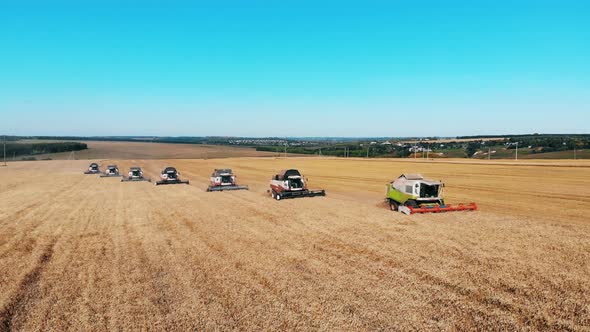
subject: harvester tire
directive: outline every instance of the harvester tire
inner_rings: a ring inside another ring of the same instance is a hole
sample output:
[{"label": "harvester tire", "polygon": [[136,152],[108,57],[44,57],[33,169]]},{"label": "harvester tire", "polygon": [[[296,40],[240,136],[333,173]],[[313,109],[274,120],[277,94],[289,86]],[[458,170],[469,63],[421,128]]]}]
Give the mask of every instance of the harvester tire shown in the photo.
[{"label": "harvester tire", "polygon": [[390,200],[389,203],[391,211],[398,211],[399,205],[396,201],[392,200]]},{"label": "harvester tire", "polygon": [[282,198],[281,194],[277,193],[275,197],[277,201],[280,201]]}]

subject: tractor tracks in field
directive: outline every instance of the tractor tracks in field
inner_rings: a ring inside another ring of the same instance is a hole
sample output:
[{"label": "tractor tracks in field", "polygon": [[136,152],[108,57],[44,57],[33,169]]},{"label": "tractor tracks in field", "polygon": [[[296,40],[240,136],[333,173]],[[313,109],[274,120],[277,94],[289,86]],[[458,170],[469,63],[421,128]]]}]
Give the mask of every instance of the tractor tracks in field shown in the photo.
[{"label": "tractor tracks in field", "polygon": [[53,257],[55,245],[56,245],[58,238],[54,238],[51,242],[44,246],[41,254],[37,260],[33,269],[26,274],[19,284],[15,293],[11,297],[8,303],[0,311],[0,330],[8,332],[13,330],[13,321],[16,315],[24,312],[25,305],[29,298],[38,291],[38,284],[46,267]]},{"label": "tractor tracks in field", "polygon": [[559,194],[553,192],[543,193],[539,193],[539,191],[525,191],[515,192],[509,189],[501,189],[496,186],[493,190],[488,186],[478,186],[472,185],[468,186],[454,185],[453,188],[464,190],[465,192],[469,191],[484,192],[496,194],[510,195],[517,196],[527,196],[543,198],[548,201],[556,199],[559,199],[567,201],[574,201],[584,203],[590,203],[590,197],[578,196],[571,195]]},{"label": "tractor tracks in field", "polygon": [[[191,264],[195,264],[195,270],[200,272],[193,276],[196,280],[198,285],[192,290],[199,292],[209,305],[214,303],[223,307],[227,313],[227,319],[231,320],[230,326],[245,326],[243,301],[251,302],[245,299],[265,297],[270,298],[268,302],[272,303],[277,301],[286,305],[282,309],[300,317],[305,316],[300,308],[282,294],[280,289],[275,287],[273,283],[254,267],[246,264],[229,251],[227,247],[216,241],[217,236],[212,236],[203,230],[211,225],[199,225],[197,220],[193,219],[191,211],[180,208],[166,216],[157,210],[154,220],[168,220],[165,230],[171,233],[176,241],[195,249],[198,254],[191,259]],[[215,276],[216,271],[229,270],[235,271],[230,279],[220,279]],[[227,300],[234,296],[239,296],[241,303]],[[208,217],[214,217],[208,212]],[[233,295],[236,291],[240,295]]]},{"label": "tractor tracks in field", "polygon": [[[495,296],[491,293],[486,294],[481,291],[475,290],[450,281],[427,271],[417,268],[409,268],[410,264],[406,264],[395,257],[397,255],[404,255],[403,251],[389,255],[384,255],[343,240],[330,236],[332,238],[321,247],[321,256],[329,254],[339,259],[345,259],[346,265],[360,269],[367,270],[366,261],[380,267],[376,271],[392,270],[403,275],[411,276],[431,287],[442,288],[447,292],[477,305],[470,306],[470,310],[482,317],[489,317],[491,312],[497,310],[512,317],[524,326],[531,326],[537,329],[552,329],[568,331],[576,330],[576,327],[566,322],[554,320],[550,321],[545,317],[524,305],[509,303]],[[494,291],[509,295],[514,295],[504,287],[494,287]],[[356,256],[365,258],[360,262],[352,258]],[[505,326],[509,329],[515,327]]]},{"label": "tractor tracks in field", "polygon": [[[14,234],[12,234],[9,240],[2,244],[2,246],[7,246],[6,249],[0,252],[0,259],[5,256],[17,246],[23,245],[25,243],[24,239],[30,237],[38,229],[44,225],[50,220],[52,216],[59,214],[62,211],[56,210],[56,204],[63,202],[64,198],[69,196],[74,197],[76,192],[79,188],[79,184],[85,179],[81,178],[79,181],[47,195],[45,202],[34,202],[28,205],[25,209],[21,209],[9,216],[3,218],[0,225],[9,222],[13,223],[18,222],[15,227]],[[40,197],[36,199],[45,199],[45,197]]]},{"label": "tractor tracks in field", "polygon": [[[37,308],[39,299],[47,296],[51,297],[60,296],[60,294],[53,294],[51,290],[53,286],[50,281],[45,280],[44,276],[50,272],[49,265],[53,271],[56,263],[56,254],[63,255],[63,249],[68,247],[67,243],[57,251],[56,245],[71,232],[71,228],[81,210],[85,208],[84,204],[78,204],[73,210],[65,206],[66,211],[57,203],[71,202],[70,197],[75,197],[75,190],[79,182],[57,193],[47,202],[42,204],[36,203],[37,208],[29,211],[35,220],[42,220],[22,231],[28,235],[33,231],[46,224],[55,222],[55,227],[49,234],[40,233],[41,237],[36,236],[30,249],[33,253],[41,247],[41,252],[34,261],[33,267],[20,279],[13,293],[0,313],[0,331],[10,331],[25,323],[30,311],[38,309],[46,310],[45,317],[41,324],[45,323],[51,308],[41,304],[42,308]],[[8,248],[8,252],[14,249],[15,245],[28,244],[22,239],[14,239],[12,247]],[[78,241],[74,250],[70,251],[70,256],[76,254],[78,248],[82,243]],[[39,238],[47,238],[47,244],[40,244]],[[72,260],[67,259],[67,265],[62,268],[66,271]],[[38,214],[39,210],[43,213]],[[88,227],[87,223],[84,230]]]}]

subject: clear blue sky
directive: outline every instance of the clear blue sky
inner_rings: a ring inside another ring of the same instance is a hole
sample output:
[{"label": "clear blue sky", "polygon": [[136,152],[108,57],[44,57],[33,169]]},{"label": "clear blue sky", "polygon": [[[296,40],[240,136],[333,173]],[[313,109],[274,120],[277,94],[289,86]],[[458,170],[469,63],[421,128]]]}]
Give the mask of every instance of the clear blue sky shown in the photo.
[{"label": "clear blue sky", "polygon": [[0,133],[23,135],[176,135],[295,136],[405,136],[567,132],[590,133],[590,1],[472,1],[253,1],[68,1],[7,1],[0,1]]}]

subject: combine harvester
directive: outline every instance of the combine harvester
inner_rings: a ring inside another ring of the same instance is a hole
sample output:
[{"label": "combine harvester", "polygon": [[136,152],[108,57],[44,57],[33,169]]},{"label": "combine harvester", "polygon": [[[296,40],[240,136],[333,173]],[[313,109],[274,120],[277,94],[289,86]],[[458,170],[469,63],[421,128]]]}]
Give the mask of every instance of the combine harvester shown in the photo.
[{"label": "combine harvester", "polygon": [[88,168],[89,169],[85,171],[84,174],[99,174],[100,172],[100,168],[98,164],[96,163],[91,163]]},{"label": "combine harvester", "polygon": [[207,189],[208,192],[218,191],[233,190],[249,190],[248,186],[243,186],[237,185],[236,181],[236,177],[233,173],[231,169],[215,169],[211,176],[210,180],[210,184]]},{"label": "combine harvester", "polygon": [[189,184],[189,180],[181,180],[180,177],[180,173],[173,167],[167,167],[162,171],[160,176],[161,180],[155,182],[155,185],[182,184]]},{"label": "combine harvester", "polygon": [[402,174],[400,177],[387,185],[387,200],[392,211],[398,211],[408,215],[418,213],[432,213],[462,211],[474,211],[478,209],[476,203],[462,204],[453,205],[445,204],[443,191],[444,185],[441,181],[436,181],[425,179],[419,174]]},{"label": "combine harvester", "polygon": [[107,168],[104,173],[101,174],[100,177],[118,177],[120,176],[118,167],[115,165],[108,165]]},{"label": "combine harvester", "polygon": [[137,182],[144,181],[151,182],[151,179],[144,177],[143,170],[139,167],[131,167],[127,177],[123,177],[120,182]]},{"label": "combine harvester", "polygon": [[270,188],[271,195],[274,199],[279,200],[286,198],[313,197],[318,196],[326,196],[325,190],[316,190],[312,191],[307,188],[306,180],[303,177],[298,170],[291,169],[289,170],[284,170],[274,176],[270,182]]}]

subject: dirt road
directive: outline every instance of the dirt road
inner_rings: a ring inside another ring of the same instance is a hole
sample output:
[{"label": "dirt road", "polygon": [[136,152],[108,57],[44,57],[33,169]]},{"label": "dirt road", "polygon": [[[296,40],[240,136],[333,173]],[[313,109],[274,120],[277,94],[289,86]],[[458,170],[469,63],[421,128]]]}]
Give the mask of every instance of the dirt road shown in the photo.
[{"label": "dirt road", "polygon": [[[52,161],[11,163],[0,171],[0,331],[41,330],[261,330],[380,330],[451,329],[522,330],[589,330],[590,324],[590,224],[587,212],[590,207],[590,165],[582,163],[574,167],[498,164],[427,163],[299,158],[294,159],[246,158],[214,160],[101,161],[103,165],[116,161],[122,170],[139,164],[154,179],[164,166],[175,166],[192,185],[157,186],[147,183],[122,183],[117,179],[83,175],[87,161]],[[419,172],[447,183],[448,202],[479,202],[480,212],[407,216],[388,211],[382,202],[385,182],[404,172]],[[309,179],[312,187],[327,189],[328,197],[274,201],[265,193],[272,173],[286,167],[298,167]],[[205,193],[208,176],[214,167],[233,167],[240,183],[250,185],[251,191]]]}]

